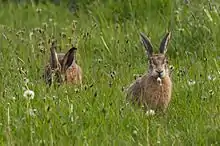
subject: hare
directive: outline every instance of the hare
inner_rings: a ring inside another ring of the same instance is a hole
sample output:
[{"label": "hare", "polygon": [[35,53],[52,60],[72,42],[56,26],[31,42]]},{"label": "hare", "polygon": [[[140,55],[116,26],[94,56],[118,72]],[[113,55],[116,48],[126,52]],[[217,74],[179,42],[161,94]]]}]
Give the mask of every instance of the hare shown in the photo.
[{"label": "hare", "polygon": [[44,77],[46,84],[49,84],[49,86],[54,82],[61,84],[65,82],[65,83],[80,84],[81,86],[82,82],[82,71],[80,66],[76,64],[76,52],[77,48],[73,47],[65,54],[63,53],[56,53],[56,47],[54,41],[50,49],[50,62],[45,68]]},{"label": "hare", "polygon": [[127,90],[127,99],[133,101],[131,102],[136,103],[139,105],[143,106],[145,110],[149,110],[151,109],[157,111],[166,111],[166,110],[171,99],[172,85],[168,63],[168,59],[165,55],[167,48],[168,43],[171,36],[171,32],[168,32],[163,39],[160,45],[159,51],[158,55],[153,53],[153,48],[148,38],[142,33],[141,34],[140,33],[142,42],[146,50],[149,62],[148,73],[139,78],[132,84],[130,86]]}]

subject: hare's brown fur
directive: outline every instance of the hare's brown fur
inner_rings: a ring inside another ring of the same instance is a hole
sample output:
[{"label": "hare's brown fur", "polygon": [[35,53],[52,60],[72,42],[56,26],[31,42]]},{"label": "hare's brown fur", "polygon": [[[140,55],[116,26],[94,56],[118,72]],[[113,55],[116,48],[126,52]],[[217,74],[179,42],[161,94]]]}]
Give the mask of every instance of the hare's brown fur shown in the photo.
[{"label": "hare's brown fur", "polygon": [[[82,84],[82,72],[81,68],[75,61],[74,59],[72,63],[66,70],[65,73],[65,79],[66,83],[78,84]],[[63,64],[64,59],[65,55],[64,53],[58,53],[58,59],[61,65],[62,64]]]},{"label": "hare's brown fur", "polygon": [[82,72],[81,68],[76,62],[75,58],[76,48],[71,48],[66,54],[64,53],[56,53],[54,43],[51,48],[51,51],[50,64],[46,65],[45,70],[44,77],[47,84],[51,84],[53,82],[52,79],[53,73],[54,75],[56,80],[54,81],[60,83],[66,82],[64,83],[78,84],[82,84]]},{"label": "hare's brown fur", "polygon": [[147,74],[145,74],[145,75],[139,78],[129,87],[128,92],[129,97],[131,97],[131,100],[139,105],[143,105],[143,106],[148,109],[159,110],[157,109],[162,110],[166,109],[170,101],[171,97],[172,88],[172,84],[171,80],[169,76],[164,77],[164,79],[162,79],[162,85],[159,85],[156,78],[152,77]]},{"label": "hare's brown fur", "polygon": [[[132,83],[128,89],[128,91],[127,98],[133,102],[134,103],[144,106],[144,107],[147,111],[148,109],[159,110],[165,111],[166,110],[171,99],[172,86],[172,82],[170,76],[167,58],[166,57],[165,55],[166,51],[166,47],[169,40],[170,34],[166,35],[161,44],[160,53],[158,54],[153,54],[152,45],[151,45],[149,40],[142,34],[142,36],[143,42],[147,52],[149,60],[149,66],[148,73],[139,78],[133,83]],[[161,82],[158,82],[158,78],[160,78]]]},{"label": "hare's brown fur", "polygon": [[66,82],[69,83],[78,84],[82,84],[82,71],[79,65],[75,64],[76,65],[73,65],[66,70]]}]

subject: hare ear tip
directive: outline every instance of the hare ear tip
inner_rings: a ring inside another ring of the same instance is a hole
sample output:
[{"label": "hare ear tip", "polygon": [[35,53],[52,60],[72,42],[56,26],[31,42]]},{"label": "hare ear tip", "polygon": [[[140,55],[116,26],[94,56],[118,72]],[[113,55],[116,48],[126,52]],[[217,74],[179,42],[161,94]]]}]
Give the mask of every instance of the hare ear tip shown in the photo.
[{"label": "hare ear tip", "polygon": [[172,32],[170,31],[169,30],[168,35],[171,36]]},{"label": "hare ear tip", "polygon": [[140,36],[142,37],[146,35],[142,32],[140,32]]},{"label": "hare ear tip", "polygon": [[56,42],[54,40],[51,44],[51,47],[57,47]]},{"label": "hare ear tip", "polygon": [[72,47],[71,50],[77,50],[77,48],[76,47]]}]

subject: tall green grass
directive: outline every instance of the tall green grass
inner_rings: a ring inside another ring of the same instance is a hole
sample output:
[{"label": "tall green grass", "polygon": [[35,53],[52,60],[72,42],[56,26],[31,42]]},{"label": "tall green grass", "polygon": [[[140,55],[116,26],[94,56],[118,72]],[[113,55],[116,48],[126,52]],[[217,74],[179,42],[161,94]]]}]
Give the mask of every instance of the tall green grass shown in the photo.
[{"label": "tall green grass", "polygon": [[[157,0],[116,1],[112,0],[100,1],[77,1],[77,10],[73,12],[69,11],[64,3],[59,6],[49,3],[36,5],[32,4],[1,3],[0,8],[0,76],[0,114],[0,141],[2,145],[114,145],[220,145],[220,98],[219,85],[220,81],[219,54],[220,3],[216,1],[209,2],[196,0],[188,4],[183,1]],[[123,89],[134,81],[135,76],[145,74],[147,67],[147,58],[140,42],[139,33],[143,32],[149,35],[156,51],[163,36],[168,30],[172,31],[172,37],[167,54],[170,60],[170,65],[174,65],[172,100],[165,116],[148,116],[138,108],[127,103]],[[65,85],[58,88],[48,88],[41,78],[49,56],[49,41],[54,38],[58,40],[60,51],[66,52],[73,43],[78,49],[77,56],[79,65],[83,68],[83,88]],[[34,99],[26,99],[23,95],[26,89],[33,90],[35,94]]]}]

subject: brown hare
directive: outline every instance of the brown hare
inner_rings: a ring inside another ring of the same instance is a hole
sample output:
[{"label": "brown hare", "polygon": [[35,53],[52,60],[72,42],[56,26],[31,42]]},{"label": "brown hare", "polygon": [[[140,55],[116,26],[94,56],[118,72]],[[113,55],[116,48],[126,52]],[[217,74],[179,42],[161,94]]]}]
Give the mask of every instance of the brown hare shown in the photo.
[{"label": "brown hare", "polygon": [[143,106],[145,110],[149,110],[151,109],[157,111],[166,111],[166,110],[171,99],[172,85],[168,63],[168,60],[165,54],[167,50],[167,47],[171,34],[170,32],[165,35],[160,45],[159,51],[158,55],[153,53],[153,48],[148,38],[142,33],[141,34],[140,33],[142,42],[146,50],[149,62],[148,73],[139,78],[128,88],[127,99],[131,100],[132,102],[137,104]]},{"label": "brown hare", "polygon": [[50,49],[50,62],[47,66],[46,64],[44,75],[45,82],[50,85],[55,82],[59,84],[65,83],[78,84],[82,84],[82,71],[80,66],[76,64],[76,52],[77,48],[73,47],[65,54],[63,53],[56,53],[56,47],[54,41]]}]

